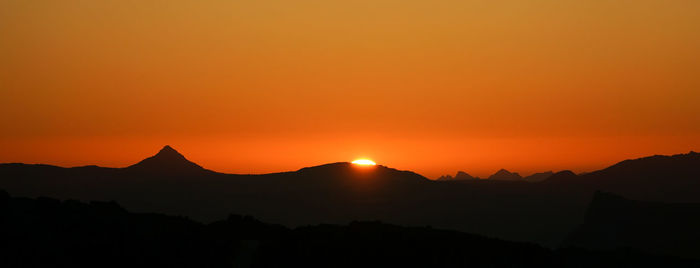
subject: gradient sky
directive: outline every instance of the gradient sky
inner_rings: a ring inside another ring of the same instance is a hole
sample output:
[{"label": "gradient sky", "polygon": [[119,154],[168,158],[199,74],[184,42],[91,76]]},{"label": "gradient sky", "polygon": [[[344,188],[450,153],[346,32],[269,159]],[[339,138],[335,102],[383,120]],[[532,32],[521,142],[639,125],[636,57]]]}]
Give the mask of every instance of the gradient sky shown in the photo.
[{"label": "gradient sky", "polygon": [[64,1],[0,0],[0,162],[46,163],[67,166],[94,164],[119,167],[133,164],[168,143],[205,168],[232,173],[259,173],[292,170],[307,166],[366,157],[386,166],[415,171],[432,178],[461,170],[484,177],[502,167],[525,174],[540,171],[570,169],[578,172],[599,169],[622,159],[657,154],[683,153],[700,148],[700,1],[694,0],[580,0],[426,1],[408,0],[308,1],[138,0]]}]

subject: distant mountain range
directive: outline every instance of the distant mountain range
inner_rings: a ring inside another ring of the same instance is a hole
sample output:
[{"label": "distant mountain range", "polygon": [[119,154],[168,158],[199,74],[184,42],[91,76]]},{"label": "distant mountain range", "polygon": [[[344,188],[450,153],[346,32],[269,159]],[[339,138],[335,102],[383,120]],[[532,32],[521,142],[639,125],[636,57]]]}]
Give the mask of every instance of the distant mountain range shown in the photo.
[{"label": "distant mountain range", "polygon": [[447,175],[442,176],[437,179],[439,181],[461,180],[470,180],[479,179],[481,178],[475,177],[474,177],[465,172],[461,171],[459,171],[454,177]]},{"label": "distant mountain range", "polygon": [[671,156],[657,156],[624,161],[605,169],[578,176],[569,171],[538,175],[537,179],[520,178],[518,174],[502,170],[492,179],[474,179],[465,173],[446,180],[434,181],[409,171],[402,171],[382,166],[359,166],[348,163],[335,163],[301,169],[297,171],[256,175],[236,175],[213,172],[191,162],[171,147],[167,146],[155,155],[127,168],[108,168],[93,166],[66,168],[47,165],[0,164],[0,187],[15,195],[32,197],[45,196],[67,199],[117,201],[127,209],[137,212],[154,212],[188,216],[196,220],[207,222],[219,219],[230,213],[249,214],[266,221],[292,226],[326,223],[344,224],[356,220],[380,220],[387,223],[414,226],[430,226],[457,230],[510,240],[534,242],[549,246],[557,246],[582,221],[588,204],[597,190],[615,193],[632,199],[671,202],[700,202],[700,154],[694,152]]},{"label": "distant mountain range", "polygon": [[[517,173],[512,173],[505,169],[501,169],[494,174],[488,177],[487,179],[505,181],[517,181],[536,182],[540,182],[545,180],[555,174],[551,171],[536,173],[526,177],[523,177]],[[463,171],[459,171],[454,177],[450,175],[444,175],[438,178],[437,181],[446,181],[463,180],[467,180],[482,179],[478,177],[474,177]]]},{"label": "distant mountain range", "polygon": [[[517,173],[512,173],[506,169],[502,169],[493,174],[486,179],[506,181],[517,181],[536,182],[540,182],[545,180],[555,174],[551,171],[543,172],[539,173],[535,173],[527,177],[523,177]],[[450,175],[444,175],[439,177],[437,180],[438,181],[467,180],[482,179],[478,177],[474,177],[463,171],[459,171],[454,177]]]}]

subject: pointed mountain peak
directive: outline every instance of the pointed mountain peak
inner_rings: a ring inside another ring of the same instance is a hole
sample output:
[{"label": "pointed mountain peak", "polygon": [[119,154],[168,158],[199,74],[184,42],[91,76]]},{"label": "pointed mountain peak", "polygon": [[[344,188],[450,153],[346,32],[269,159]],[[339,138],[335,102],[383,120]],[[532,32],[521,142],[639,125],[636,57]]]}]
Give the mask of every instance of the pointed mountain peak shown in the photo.
[{"label": "pointed mountain peak", "polygon": [[523,178],[516,172],[512,173],[505,169],[501,169],[487,179],[500,180],[506,180],[511,181],[520,180]]},{"label": "pointed mountain peak", "polygon": [[512,173],[509,171],[505,169],[500,169],[495,173],[491,176],[512,176],[514,174],[518,174],[516,173]]},{"label": "pointed mountain peak", "polygon": [[165,145],[159,152],[158,154],[164,154],[162,153],[168,154],[172,153],[179,154],[176,150],[169,145]]},{"label": "pointed mountain peak", "polygon": [[155,155],[147,159],[157,160],[157,162],[161,162],[163,164],[177,165],[188,164],[195,164],[188,160],[181,154],[176,150],[170,146],[166,145]]},{"label": "pointed mountain peak", "polygon": [[155,155],[145,159],[136,164],[129,167],[126,169],[150,173],[171,174],[177,174],[207,171],[200,166],[188,160],[176,150],[167,144]]},{"label": "pointed mountain peak", "polygon": [[169,157],[167,158],[174,157],[180,157],[184,159],[184,156],[177,151],[175,149],[168,145],[165,145],[157,154],[152,157],[157,157],[155,158],[163,157]]}]

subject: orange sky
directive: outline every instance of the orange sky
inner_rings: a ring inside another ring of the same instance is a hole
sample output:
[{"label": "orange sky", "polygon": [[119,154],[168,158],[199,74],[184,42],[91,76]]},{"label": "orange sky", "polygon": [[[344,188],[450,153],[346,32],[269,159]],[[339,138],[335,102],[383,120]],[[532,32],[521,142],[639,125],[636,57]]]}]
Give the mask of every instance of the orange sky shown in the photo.
[{"label": "orange sky", "polygon": [[108,0],[98,1],[0,0],[0,162],[46,163],[69,166],[92,164],[124,167],[154,153],[168,143],[202,166],[222,172],[255,173],[291,170],[312,165],[366,157],[391,167],[413,170],[432,178],[461,170],[484,177],[502,167],[525,174],[552,169],[582,171],[600,168],[628,157],[700,151],[700,1],[688,0],[569,1],[563,0],[446,1],[386,0],[348,1],[186,1]]}]

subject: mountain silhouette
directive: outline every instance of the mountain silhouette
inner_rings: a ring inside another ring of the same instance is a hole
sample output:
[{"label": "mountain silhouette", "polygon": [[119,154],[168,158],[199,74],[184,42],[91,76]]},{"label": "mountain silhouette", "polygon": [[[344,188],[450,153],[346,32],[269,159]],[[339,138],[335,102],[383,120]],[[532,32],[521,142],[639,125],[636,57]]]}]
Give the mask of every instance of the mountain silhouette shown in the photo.
[{"label": "mountain silhouette", "polygon": [[440,181],[461,180],[468,180],[479,179],[476,177],[474,177],[465,172],[461,171],[458,171],[456,175],[453,177],[449,175],[445,175],[438,178],[437,180]]},{"label": "mountain silhouette", "polygon": [[517,173],[512,173],[504,169],[501,169],[494,174],[488,177],[488,179],[492,180],[511,181],[522,181],[523,178],[516,172]]},{"label": "mountain silhouette", "polygon": [[523,178],[524,181],[533,182],[540,182],[545,180],[555,174],[551,171],[547,171],[547,172],[536,173],[529,176]]},{"label": "mountain silhouette", "polygon": [[585,222],[564,241],[563,246],[574,246],[594,250],[611,250],[625,248],[632,248],[656,254],[679,256],[700,259],[700,228],[700,203],[669,203],[634,201],[609,193],[597,192],[586,213]]},{"label": "mountain silhouette", "polygon": [[361,179],[364,179],[370,182],[384,182],[389,183],[393,182],[406,183],[417,183],[430,181],[429,179],[410,171],[401,171],[381,165],[371,166],[360,166],[347,162],[339,162],[337,163],[327,164],[318,166],[303,168],[297,171],[300,175],[310,177],[323,177],[329,179],[349,179],[355,182]]},{"label": "mountain silhouette", "polygon": [[155,174],[178,174],[182,175],[187,174],[208,172],[209,171],[196,164],[188,160],[181,154],[170,146],[166,145],[155,155],[145,159],[124,169],[127,171],[134,172],[139,172]]},{"label": "mountain silhouette", "polygon": [[686,154],[680,154],[669,156],[663,156],[659,155],[623,161],[607,168],[578,176],[573,174],[555,174],[544,182],[561,186],[574,186],[594,191],[599,190],[618,194],[630,199],[651,201],[670,202],[700,202],[700,154],[692,151]]},{"label": "mountain silhouette", "polygon": [[[360,166],[343,162],[304,168],[295,171],[255,175],[226,174],[209,171],[189,161],[170,147],[166,147],[157,154],[127,168],[108,168],[92,166],[68,168],[46,165],[0,164],[0,187],[19,195],[31,197],[50,196],[65,199],[116,201],[133,212],[154,212],[185,216],[204,222],[216,220],[231,212],[253,215],[261,220],[278,223],[291,227],[322,223],[344,224],[354,220],[366,221],[379,220],[388,223],[415,226],[431,226],[475,233],[509,240],[534,242],[548,246],[557,246],[581,222],[593,195],[598,189],[631,198],[672,202],[700,202],[700,188],[697,184],[700,159],[696,153],[625,161],[606,169],[578,176],[570,171],[557,172],[542,182],[525,183],[522,178],[517,181],[499,180],[452,180],[445,182],[432,181],[414,172],[398,170],[382,166]],[[515,179],[515,173],[499,172]]]}]

